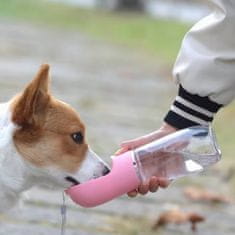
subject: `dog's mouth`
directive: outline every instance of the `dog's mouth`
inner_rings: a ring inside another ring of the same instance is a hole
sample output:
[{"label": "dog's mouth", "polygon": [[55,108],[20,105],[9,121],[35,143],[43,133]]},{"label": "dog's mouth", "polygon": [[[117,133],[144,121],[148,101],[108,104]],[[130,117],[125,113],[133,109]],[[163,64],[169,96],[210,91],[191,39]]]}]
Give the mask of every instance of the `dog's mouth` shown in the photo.
[{"label": "dog's mouth", "polygon": [[73,184],[73,186],[81,184],[80,183],[80,182],[76,180],[76,179],[71,176],[67,176],[66,178],[65,176],[65,179]]}]

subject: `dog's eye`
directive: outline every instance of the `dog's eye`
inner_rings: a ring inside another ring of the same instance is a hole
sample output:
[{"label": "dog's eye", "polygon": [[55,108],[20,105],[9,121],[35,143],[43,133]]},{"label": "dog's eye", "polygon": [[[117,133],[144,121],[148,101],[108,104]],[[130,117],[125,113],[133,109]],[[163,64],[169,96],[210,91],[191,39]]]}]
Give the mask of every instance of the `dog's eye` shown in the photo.
[{"label": "dog's eye", "polygon": [[83,142],[83,138],[84,140],[83,134],[80,132],[76,132],[78,133],[73,133],[71,136],[74,142],[78,144],[82,144]]}]

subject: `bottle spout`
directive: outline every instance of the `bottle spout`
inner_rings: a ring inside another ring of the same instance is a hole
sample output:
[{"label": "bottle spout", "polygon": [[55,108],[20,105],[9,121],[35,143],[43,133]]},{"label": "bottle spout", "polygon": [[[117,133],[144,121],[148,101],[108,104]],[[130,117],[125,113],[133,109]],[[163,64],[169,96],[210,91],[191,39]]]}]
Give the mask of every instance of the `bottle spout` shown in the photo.
[{"label": "bottle spout", "polygon": [[109,201],[126,193],[137,188],[140,183],[139,177],[137,176],[135,166],[134,168],[132,156],[132,150],[121,155],[116,157],[112,157],[112,167],[109,173],[107,171],[106,175],[72,187],[65,191],[71,198],[74,202],[84,207],[94,207]]}]

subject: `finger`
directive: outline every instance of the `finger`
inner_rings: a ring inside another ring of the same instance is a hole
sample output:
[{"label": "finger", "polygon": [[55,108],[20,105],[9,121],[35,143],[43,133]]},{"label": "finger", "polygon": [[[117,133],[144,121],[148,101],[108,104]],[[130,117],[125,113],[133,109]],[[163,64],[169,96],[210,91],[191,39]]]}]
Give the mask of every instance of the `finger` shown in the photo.
[{"label": "finger", "polygon": [[138,193],[137,190],[133,190],[133,191],[127,193],[129,197],[136,197]]},{"label": "finger", "polygon": [[138,147],[148,143],[152,141],[152,139],[150,135],[145,135],[147,136],[142,136],[142,137],[127,141],[124,141],[121,145],[121,147],[128,147],[130,149],[134,149]]},{"label": "finger", "polygon": [[128,151],[130,149],[126,148],[124,148],[124,147],[120,149],[115,152],[114,155],[115,156],[119,155]]},{"label": "finger", "polygon": [[138,192],[143,195],[147,194],[147,193],[149,190],[149,184],[147,183],[143,183],[145,184],[141,184],[138,189]]},{"label": "finger", "polygon": [[130,149],[134,149],[148,143],[152,142],[152,141],[162,137],[163,136],[165,135],[160,131],[155,131],[151,133],[138,138],[136,138],[132,140],[124,141],[121,145],[121,147],[128,147]]},{"label": "finger", "polygon": [[159,186],[162,188],[167,188],[169,185],[171,181],[165,178],[157,178]]},{"label": "finger", "polygon": [[122,143],[121,142],[121,147],[127,149],[125,148],[130,149],[134,149],[142,145],[143,144],[141,139],[136,139],[134,140],[126,141]]},{"label": "finger", "polygon": [[156,192],[157,191],[159,187],[159,183],[157,177],[153,177],[150,179],[149,186],[149,191],[152,192]]}]

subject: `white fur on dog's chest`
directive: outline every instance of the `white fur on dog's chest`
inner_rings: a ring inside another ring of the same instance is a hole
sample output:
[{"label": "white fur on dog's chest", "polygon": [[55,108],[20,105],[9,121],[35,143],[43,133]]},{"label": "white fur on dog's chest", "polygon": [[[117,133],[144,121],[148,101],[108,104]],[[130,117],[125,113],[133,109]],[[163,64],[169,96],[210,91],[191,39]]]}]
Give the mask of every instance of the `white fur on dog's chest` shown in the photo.
[{"label": "white fur on dog's chest", "polygon": [[13,123],[11,120],[10,103],[4,103],[0,105],[0,189],[1,187],[0,194],[0,212],[5,210],[11,207],[18,201],[18,198],[22,188],[23,176],[24,166],[23,162],[21,158],[16,150],[13,140],[13,134],[17,127]]}]

